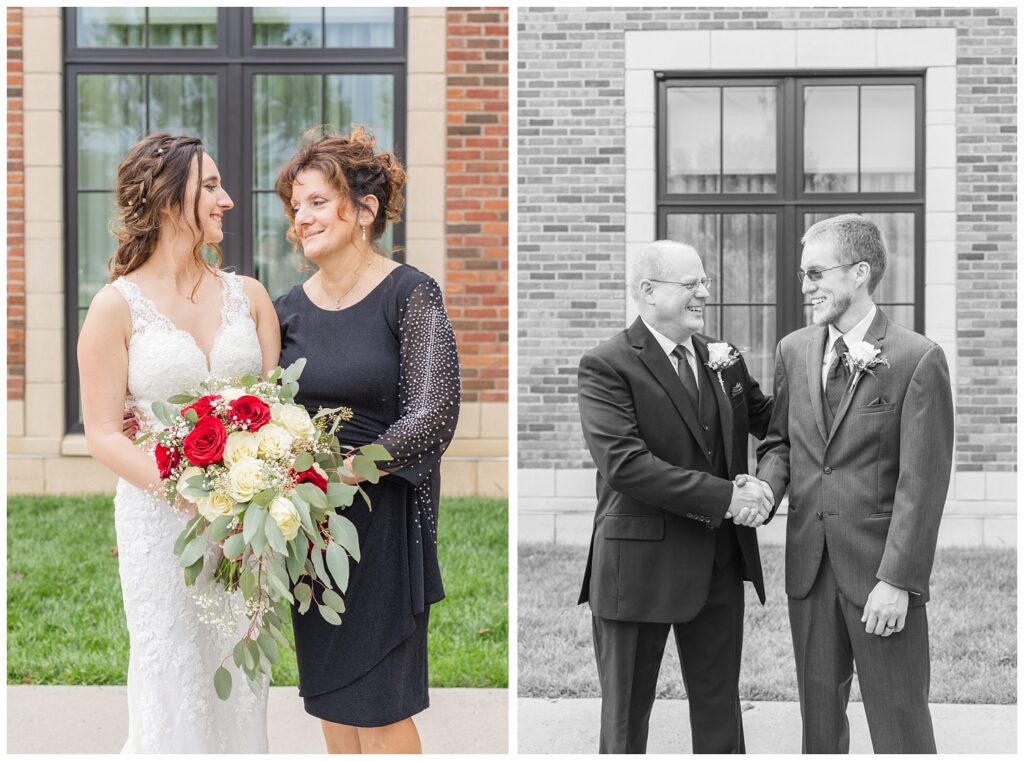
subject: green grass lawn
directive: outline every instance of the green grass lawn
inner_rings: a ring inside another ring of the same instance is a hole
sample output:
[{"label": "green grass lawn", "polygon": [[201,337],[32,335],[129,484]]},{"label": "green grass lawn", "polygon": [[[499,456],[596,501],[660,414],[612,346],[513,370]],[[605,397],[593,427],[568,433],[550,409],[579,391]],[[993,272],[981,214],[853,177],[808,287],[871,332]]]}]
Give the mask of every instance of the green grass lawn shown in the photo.
[{"label": "green grass lawn", "polygon": [[[931,701],[938,703],[1015,704],[1016,700],[1017,660],[1016,552],[1009,550],[978,549],[939,549],[934,566],[928,612],[931,655]],[[534,544],[519,547],[518,613],[519,695],[526,697],[599,697],[589,607],[576,605],[586,559],[586,548]],[[783,550],[781,546],[761,547],[768,602],[762,608],[751,585],[746,584],[746,607],[740,693],[747,700],[797,700],[794,662],[783,583]],[[658,696],[685,698],[675,646],[668,644],[660,673]],[[855,679],[852,697],[860,699]]]},{"label": "green grass lawn", "polygon": [[[8,550],[7,579],[7,681],[14,684],[124,684],[127,668],[128,640],[121,603],[111,499],[106,496],[81,497],[9,497],[7,514]],[[429,682],[435,687],[508,687],[508,536],[507,501],[494,499],[460,498],[443,500],[440,511],[439,554],[447,598],[431,610]],[[294,652],[288,649],[273,674],[277,685],[295,685],[297,680]]]}]

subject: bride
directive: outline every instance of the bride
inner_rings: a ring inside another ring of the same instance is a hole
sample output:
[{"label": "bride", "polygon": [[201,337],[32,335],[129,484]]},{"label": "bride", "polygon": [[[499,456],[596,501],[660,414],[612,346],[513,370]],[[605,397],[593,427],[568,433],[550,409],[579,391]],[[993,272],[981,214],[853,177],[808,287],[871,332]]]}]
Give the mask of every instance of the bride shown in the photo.
[{"label": "bride", "polygon": [[[212,676],[243,631],[244,609],[227,618],[203,603],[205,598],[184,585],[183,571],[171,549],[188,518],[187,513],[155,496],[159,472],[153,455],[122,436],[122,418],[130,405],[144,431],[157,425],[150,404],[194,387],[207,378],[266,373],[277,364],[280,347],[278,320],[266,290],[255,280],[220,271],[203,260],[204,249],[213,249],[219,261],[223,214],[234,205],[221,184],[217,168],[197,138],[153,133],[131,149],[118,168],[115,193],[117,249],[109,264],[111,283],[94,297],[82,327],[78,347],[84,427],[91,455],[120,476],[114,501],[120,576],[130,644],[128,676],[129,733],[123,752],[267,752],[266,685],[256,697],[229,657],[224,664],[233,672],[236,687],[226,702],[216,697]],[[197,583],[209,581],[207,570]]]}]

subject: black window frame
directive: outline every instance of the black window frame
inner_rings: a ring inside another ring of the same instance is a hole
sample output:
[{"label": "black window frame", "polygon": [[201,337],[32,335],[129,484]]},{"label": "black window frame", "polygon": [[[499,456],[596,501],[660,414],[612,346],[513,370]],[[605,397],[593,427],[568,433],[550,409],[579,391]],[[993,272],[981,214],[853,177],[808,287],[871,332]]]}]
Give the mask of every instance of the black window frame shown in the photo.
[{"label": "black window frame", "polygon": [[[380,73],[394,76],[394,151],[404,160],[407,134],[407,70],[408,10],[395,6],[395,45],[390,48],[254,48],[251,44],[251,8],[217,7],[217,47],[94,48],[77,46],[77,8],[62,9],[65,52],[62,60],[64,123],[63,162],[65,180],[63,191],[64,220],[65,434],[81,433],[76,347],[78,336],[78,193],[77,77],[81,74],[213,74],[217,76],[217,160],[221,175],[235,202],[234,211],[224,219],[224,265],[246,275],[253,275],[253,75],[258,74],[322,74]],[[405,225],[400,222],[393,227],[394,259],[404,261]],[[229,139],[241,125],[242,139]],[[97,188],[84,191],[104,192]]]},{"label": "black window frame", "polygon": [[[803,300],[795,273],[799,265],[803,213],[834,212],[914,213],[914,326],[907,326],[923,333],[925,309],[924,262],[925,186],[925,71],[881,72],[877,71],[809,72],[805,70],[724,72],[656,71],[654,84],[656,99],[656,228],[659,239],[667,235],[667,215],[677,213],[702,214],[740,212],[777,213],[777,285],[776,334],[779,339],[804,325]],[[880,193],[841,193],[807,192],[803,190],[803,86],[824,84],[865,85],[894,84],[915,86],[915,187],[913,191]],[[761,86],[774,83],[777,88],[777,193],[713,193],[673,194],[667,193],[667,91],[675,86]]]}]

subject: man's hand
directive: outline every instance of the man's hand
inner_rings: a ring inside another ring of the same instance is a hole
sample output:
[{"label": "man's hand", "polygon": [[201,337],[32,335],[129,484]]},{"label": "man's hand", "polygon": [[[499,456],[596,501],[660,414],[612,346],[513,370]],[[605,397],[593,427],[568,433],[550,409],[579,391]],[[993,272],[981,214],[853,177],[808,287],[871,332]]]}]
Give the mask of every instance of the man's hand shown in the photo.
[{"label": "man's hand", "polygon": [[866,623],[865,631],[870,634],[874,634],[887,637],[904,629],[909,601],[909,593],[880,580],[869,594],[861,620]]},{"label": "man's hand", "polygon": [[751,477],[739,475],[734,483],[732,500],[725,517],[732,518],[734,524],[755,528],[763,523],[770,513],[775,501],[769,498],[757,479]]}]

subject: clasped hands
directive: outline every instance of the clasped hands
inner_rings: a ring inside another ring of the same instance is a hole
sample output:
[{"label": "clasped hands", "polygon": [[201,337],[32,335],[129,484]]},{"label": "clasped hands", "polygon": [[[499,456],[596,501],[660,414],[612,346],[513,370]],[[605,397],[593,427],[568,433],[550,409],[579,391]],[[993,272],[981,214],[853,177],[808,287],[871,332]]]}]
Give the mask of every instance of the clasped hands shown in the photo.
[{"label": "clasped hands", "polygon": [[768,484],[750,475],[741,474],[735,477],[731,503],[725,515],[726,519],[732,519],[735,525],[755,528],[761,525],[768,517],[775,503],[773,491]]}]

